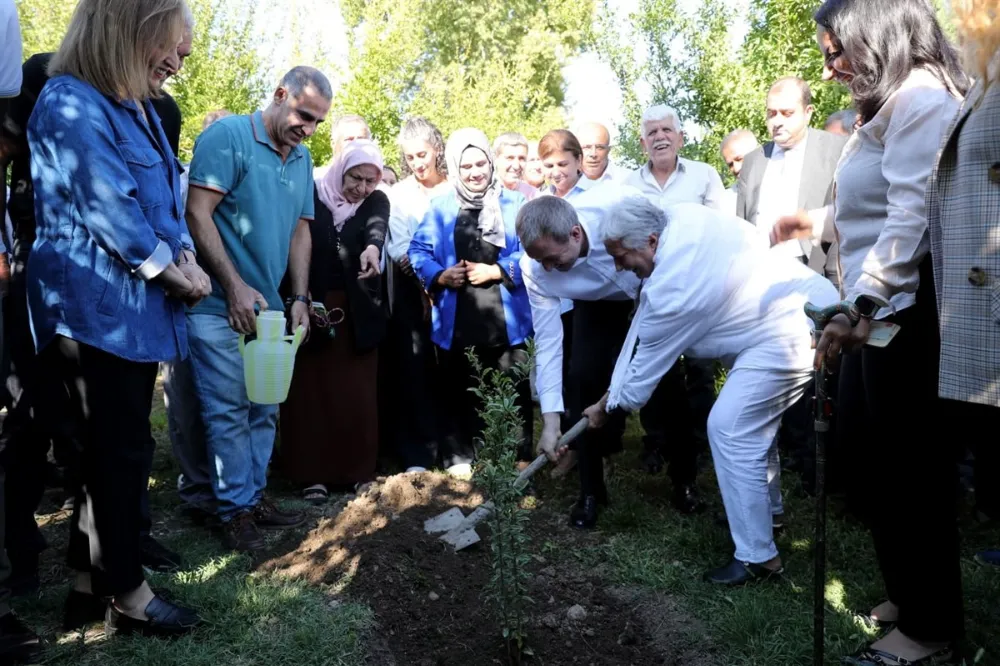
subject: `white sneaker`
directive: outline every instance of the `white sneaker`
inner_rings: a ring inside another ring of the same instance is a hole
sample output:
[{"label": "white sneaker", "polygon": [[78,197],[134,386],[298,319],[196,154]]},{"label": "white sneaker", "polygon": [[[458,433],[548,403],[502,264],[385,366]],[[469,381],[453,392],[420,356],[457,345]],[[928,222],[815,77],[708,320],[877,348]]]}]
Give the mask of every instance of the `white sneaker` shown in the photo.
[{"label": "white sneaker", "polygon": [[426,468],[419,466],[413,466],[406,469],[404,473],[414,473],[427,472]]}]

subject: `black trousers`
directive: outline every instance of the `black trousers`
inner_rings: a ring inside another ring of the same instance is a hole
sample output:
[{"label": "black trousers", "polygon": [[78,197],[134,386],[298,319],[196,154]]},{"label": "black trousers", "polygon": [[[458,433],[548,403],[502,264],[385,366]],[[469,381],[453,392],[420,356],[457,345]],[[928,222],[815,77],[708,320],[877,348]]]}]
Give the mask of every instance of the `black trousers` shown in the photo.
[{"label": "black trousers", "polygon": [[12,403],[0,434],[0,443],[8,478],[3,490],[6,518],[7,551],[14,570],[33,574],[38,567],[38,555],[47,546],[33,517],[44,493],[47,471],[47,455],[51,446],[58,464],[66,470],[65,484],[70,491],[75,487],[74,470],[78,469],[78,449],[69,408],[69,397],[63,385],[41,366],[35,351],[28,313],[24,270],[31,241],[14,239],[12,274],[8,295],[3,300],[3,330],[11,364],[11,371],[7,383],[10,389]]},{"label": "black trousers", "polygon": [[[632,301],[577,301],[573,313],[573,345],[568,378],[564,382],[569,420],[572,424],[580,419],[584,410],[599,400],[608,389],[615,365],[628,332],[633,305]],[[696,473],[697,446],[691,432],[691,412],[685,385],[683,369],[675,366],[662,379],[649,402],[640,412],[640,418],[649,438],[660,442],[659,447],[669,453],[670,475],[675,484],[693,483]],[[601,430],[585,432],[577,441],[582,495],[600,494],[603,490],[603,458],[622,450],[622,436],[626,425],[624,416],[615,414]]]},{"label": "black trousers", "polygon": [[392,317],[389,322],[386,339],[380,350],[380,387],[385,387],[382,396],[384,408],[379,410],[380,432],[389,449],[396,451],[404,468],[416,466],[430,468],[437,461],[440,424],[440,415],[434,398],[438,393],[438,364],[435,348],[430,339],[430,323],[424,319],[423,295],[420,286],[394,266],[394,297]]},{"label": "black trousers", "polygon": [[140,556],[141,502],[148,479],[151,432],[149,420],[158,364],[128,361],[89,346],[58,336],[40,353],[43,363],[63,384],[71,399],[80,439],[80,488],[77,495],[68,548],[68,563],[75,571],[90,572],[95,595],[121,594],[137,588],[144,580]]},{"label": "black trousers", "polygon": [[902,327],[895,339],[884,350],[870,347],[843,357],[839,393],[840,415],[838,433],[841,449],[851,462],[850,491],[858,495],[858,503],[873,507],[867,516],[888,597],[899,609],[899,630],[916,641],[955,641],[963,635],[963,610],[955,493],[957,474],[954,450],[956,438],[944,430],[951,423],[942,420],[942,402],[937,396],[939,342],[933,284],[928,264],[922,272],[917,304],[887,319]]},{"label": "black trousers", "polygon": [[1000,449],[995,438],[1000,430],[1000,408],[979,404],[945,400],[946,422],[953,425],[955,429],[954,434],[959,441],[969,442],[974,456],[973,479],[975,490],[976,508],[993,520],[1000,521]]},{"label": "black trousers", "polygon": [[[446,468],[456,464],[471,463],[476,455],[476,439],[481,437],[485,424],[479,412],[482,406],[481,400],[469,389],[479,387],[478,378],[466,355],[466,348],[454,348],[450,350],[438,349],[441,368],[441,405],[445,407],[448,415],[445,421],[445,435],[442,439],[441,452],[441,464]],[[524,376],[517,386],[517,405],[522,421],[520,442],[518,448],[518,458],[523,460],[532,457],[531,450],[533,439],[533,404],[528,376]],[[509,371],[517,364],[528,360],[524,344],[511,347],[476,347],[475,352],[482,367]]]}]

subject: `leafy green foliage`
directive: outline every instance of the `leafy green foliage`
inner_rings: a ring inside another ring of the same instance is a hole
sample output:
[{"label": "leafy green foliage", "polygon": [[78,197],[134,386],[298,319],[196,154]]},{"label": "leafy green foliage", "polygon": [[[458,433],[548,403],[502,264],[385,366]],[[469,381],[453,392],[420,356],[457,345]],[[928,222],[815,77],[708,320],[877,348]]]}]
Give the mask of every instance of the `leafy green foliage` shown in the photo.
[{"label": "leafy green foliage", "polygon": [[255,3],[248,0],[220,3],[215,0],[188,0],[196,19],[193,49],[180,72],[168,82],[168,89],[175,98],[181,110],[183,122],[180,146],[182,161],[189,161],[196,137],[202,132],[203,117],[211,111],[225,109],[237,114],[251,113],[259,108],[272,82],[266,81],[259,52],[260,42],[254,31]]},{"label": "leafy green foliage", "polygon": [[[514,129],[535,136],[562,123],[563,81],[561,67],[566,58],[588,41],[593,9],[593,0],[547,0],[543,2],[516,0],[505,3],[468,3],[455,0],[378,0],[366,3],[351,0],[341,5],[346,22],[355,31],[349,69],[351,74],[334,103],[339,112],[362,114],[369,122],[374,136],[384,148],[393,145],[404,116],[422,114],[430,118],[445,135],[463,126],[476,126],[491,136]],[[386,159],[392,164],[399,158],[386,150]]]},{"label": "leafy green foliage", "polygon": [[475,466],[473,479],[494,506],[487,519],[491,530],[490,551],[493,571],[486,597],[493,603],[507,651],[509,663],[520,663],[525,636],[523,603],[526,599],[527,566],[530,560],[527,550],[528,538],[525,529],[528,518],[527,511],[520,506],[521,491],[515,488],[517,453],[521,432],[521,416],[517,402],[519,382],[528,381],[529,362],[519,364],[507,372],[482,366],[473,349],[466,353],[479,379],[478,387],[472,389],[481,402],[479,413],[485,424]]},{"label": "leafy green foliage", "polygon": [[[820,128],[830,113],[850,107],[849,97],[841,85],[822,82],[822,60],[816,44],[816,28],[812,16],[816,6],[815,0],[750,0],[749,31],[739,47],[734,49],[730,36],[738,16],[727,0],[706,0],[694,14],[683,13],[675,0],[641,0],[637,11],[629,17],[635,34],[623,41],[612,28],[613,12],[601,26],[599,41],[602,56],[611,64],[626,95],[626,120],[619,129],[621,157],[640,163],[645,160],[638,145],[640,103],[633,91],[640,80],[650,85],[652,103],[666,103],[677,109],[683,119],[699,126],[705,133],[698,141],[686,141],[684,156],[707,162],[727,173],[718,151],[722,139],[732,130],[743,128],[753,131],[761,141],[767,140],[764,123],[766,94],[774,81],[785,76],[800,76],[811,85],[816,109],[811,123]],[[647,46],[645,65],[638,67],[631,44],[643,41]]]}]

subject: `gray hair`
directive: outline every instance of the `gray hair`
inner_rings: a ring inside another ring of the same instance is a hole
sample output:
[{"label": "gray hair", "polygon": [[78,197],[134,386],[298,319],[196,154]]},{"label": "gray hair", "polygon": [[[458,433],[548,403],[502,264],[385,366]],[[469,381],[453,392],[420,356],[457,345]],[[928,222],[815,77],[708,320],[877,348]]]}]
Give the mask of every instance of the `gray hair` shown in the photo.
[{"label": "gray hair", "polygon": [[331,84],[325,75],[317,69],[307,66],[296,66],[285,74],[279,83],[279,87],[287,90],[290,96],[294,98],[301,96],[306,88],[313,87],[327,101],[331,100],[333,96]]},{"label": "gray hair", "polygon": [[195,20],[194,15],[188,3],[186,1],[183,5],[183,19],[185,28],[190,31],[194,28],[195,24]]},{"label": "gray hair", "polygon": [[528,149],[528,141],[522,134],[515,132],[507,132],[497,137],[492,144],[492,151],[495,158],[504,147],[523,147]]},{"label": "gray hair", "polygon": [[647,108],[642,115],[640,127],[644,136],[645,132],[645,125],[649,122],[664,120],[672,120],[675,131],[680,132],[681,128],[680,118],[676,110],[669,106],[662,104],[658,104]]},{"label": "gray hair", "polygon": [[720,150],[724,150],[727,146],[736,141],[746,139],[753,140],[756,145],[757,141],[757,138],[750,130],[744,129],[737,129],[728,134],[722,141],[720,145]]},{"label": "gray hair", "polygon": [[849,136],[855,131],[855,125],[857,121],[857,112],[853,110],[849,109],[836,112],[830,115],[824,123],[824,127],[828,127],[835,122],[839,122]]},{"label": "gray hair", "polygon": [[364,126],[366,139],[371,139],[371,131],[367,122],[362,116],[355,114],[346,114],[338,117],[333,124],[331,132],[331,136],[335,137],[342,126],[351,123],[356,123]]},{"label": "gray hair", "polygon": [[568,241],[573,227],[580,224],[575,208],[562,198],[554,196],[540,196],[528,202],[521,207],[516,220],[516,232],[523,247],[528,247],[542,238],[550,238],[558,243],[564,243]]},{"label": "gray hair", "polygon": [[[403,141],[421,140],[430,145],[436,154],[436,168],[438,173],[443,176],[448,172],[446,163],[444,139],[440,131],[433,123],[422,117],[415,117],[407,120],[404,124],[397,139],[402,153],[402,145]],[[412,173],[405,159],[405,153],[401,155],[400,163],[402,171],[401,176],[405,178]]]},{"label": "gray hair", "polygon": [[600,226],[598,236],[602,242],[618,242],[626,249],[633,250],[640,249],[646,246],[651,234],[661,235],[667,224],[667,217],[664,211],[641,194],[631,194],[625,196],[614,205]]}]

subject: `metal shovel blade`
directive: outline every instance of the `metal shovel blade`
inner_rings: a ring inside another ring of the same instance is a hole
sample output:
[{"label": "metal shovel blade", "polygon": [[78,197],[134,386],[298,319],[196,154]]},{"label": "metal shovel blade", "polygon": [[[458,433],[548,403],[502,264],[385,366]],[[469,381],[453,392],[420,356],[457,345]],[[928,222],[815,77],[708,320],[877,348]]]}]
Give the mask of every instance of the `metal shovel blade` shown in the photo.
[{"label": "metal shovel blade", "polygon": [[450,531],[463,522],[465,516],[459,508],[453,507],[447,511],[425,521],[424,526],[425,533],[434,534],[441,533]]}]

